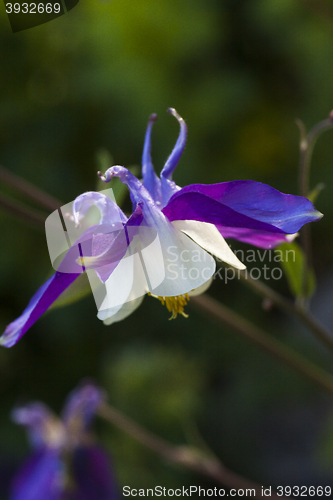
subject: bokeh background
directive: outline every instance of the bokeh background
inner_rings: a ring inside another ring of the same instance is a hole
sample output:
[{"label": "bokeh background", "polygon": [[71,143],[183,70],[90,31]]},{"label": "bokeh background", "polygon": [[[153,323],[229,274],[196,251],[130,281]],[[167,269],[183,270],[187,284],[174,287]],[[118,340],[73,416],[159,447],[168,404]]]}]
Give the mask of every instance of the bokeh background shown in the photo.
[{"label": "bokeh background", "polygon": [[[159,171],[177,139],[178,123],[165,112],[171,105],[185,118],[189,131],[187,147],[174,177],[178,184],[209,183],[248,178],[267,183],[284,192],[297,193],[299,133],[294,120],[300,117],[308,128],[327,117],[333,106],[333,3],[329,0],[114,0],[82,0],[71,12],[42,26],[12,34],[3,3],[0,7],[0,163],[12,172],[25,178],[67,204],[82,192],[96,189],[97,153],[103,148],[109,151],[117,165],[139,165],[148,115],[155,111],[159,118],[154,127],[152,152],[155,168]],[[189,305],[190,317],[168,322],[169,313],[156,300],[146,297],[142,306],[126,320],[106,328],[97,318],[92,295],[80,302],[45,314],[14,348],[0,350],[0,499],[8,499],[8,485],[16,468],[29,451],[24,431],[10,421],[10,411],[19,400],[41,399],[59,412],[66,394],[84,377],[92,377],[107,390],[110,402],[143,425],[176,444],[205,442],[229,468],[264,485],[333,485],[333,408],[331,399],[307,381],[271,359],[229,329],[216,324]],[[0,209],[0,331],[21,313],[34,292],[52,272],[43,230]],[[201,477],[165,463],[115,428],[100,421],[96,425],[97,436],[112,455],[119,484],[136,488],[160,485],[172,488],[189,485],[215,486]],[[326,326],[332,326],[332,183],[332,132],[326,132],[318,141],[312,161],[311,187],[322,181],[326,187],[315,204],[326,216],[313,226],[314,263],[318,285],[311,308]],[[261,298],[250,292],[238,279],[226,284],[217,278],[208,292],[324,367],[331,369],[332,359],[304,328],[276,309],[263,309]],[[289,296],[285,278],[267,283]],[[24,200],[15,190],[1,183],[0,191],[20,201]],[[251,248],[232,242],[233,248]]]}]

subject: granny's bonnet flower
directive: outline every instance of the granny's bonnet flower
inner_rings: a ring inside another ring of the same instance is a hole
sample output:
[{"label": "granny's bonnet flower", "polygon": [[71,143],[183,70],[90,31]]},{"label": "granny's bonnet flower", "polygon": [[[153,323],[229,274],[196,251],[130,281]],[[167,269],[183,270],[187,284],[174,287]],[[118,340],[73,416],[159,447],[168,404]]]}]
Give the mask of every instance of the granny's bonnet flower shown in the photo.
[{"label": "granny's bonnet flower", "polygon": [[39,402],[34,402],[22,407],[16,408],[13,412],[13,418],[15,422],[26,427],[33,448],[33,452],[20,469],[14,479],[9,500],[118,500],[118,496],[111,472],[108,458],[102,449],[95,445],[89,430],[92,419],[99,406],[104,400],[104,394],[99,388],[89,383],[78,388],[71,393],[65,406],[61,420],[56,417],[48,407]]},{"label": "granny's bonnet flower", "polygon": [[94,205],[99,209],[101,216],[99,223],[86,229],[70,248],[54,275],[39,289],[21,316],[8,326],[0,339],[0,343],[7,347],[14,345],[30,327],[59,296],[83,271],[87,271],[99,310],[98,317],[107,324],[122,320],[139,306],[147,292],[156,297],[166,304],[173,318],[179,313],[184,315],[184,307],[190,294],[202,293],[209,285],[215,270],[215,262],[210,254],[239,269],[245,268],[228,246],[224,238],[233,238],[264,248],[270,248],[286,241],[291,241],[299,229],[306,223],[317,220],[322,216],[307,198],[282,193],[267,185],[249,180],[225,182],[211,185],[195,184],[181,188],[171,179],[185,146],[187,131],[185,121],[172,109],[168,110],[180,123],[180,133],[176,144],[158,178],[155,172],[150,157],[152,125],[156,119],[156,114],[150,117],[145,139],[142,161],[142,182],[122,166],[114,166],[98,176],[106,183],[116,176],[128,187],[133,205],[133,213],[128,219],[115,202],[102,193],[90,192],[80,195],[73,203],[73,219],[77,227],[82,222],[89,207]]}]

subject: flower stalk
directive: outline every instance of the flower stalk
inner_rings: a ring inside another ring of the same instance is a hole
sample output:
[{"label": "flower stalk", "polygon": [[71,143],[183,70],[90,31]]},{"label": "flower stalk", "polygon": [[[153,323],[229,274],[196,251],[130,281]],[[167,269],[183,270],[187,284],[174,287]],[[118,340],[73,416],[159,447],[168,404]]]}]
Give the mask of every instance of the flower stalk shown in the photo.
[{"label": "flower stalk", "polygon": [[301,374],[331,395],[333,395],[333,376],[324,370],[291,349],[250,322],[206,294],[194,298],[190,301],[195,303],[202,311],[210,317],[228,326],[241,336],[251,341],[264,351],[295,371]]},{"label": "flower stalk", "polygon": [[[299,192],[301,196],[308,197],[310,189],[310,166],[314,147],[319,136],[325,131],[333,127],[333,111],[331,111],[329,118],[320,122],[316,125],[307,133],[304,125],[301,120],[295,120],[300,130],[300,148],[299,171]],[[312,266],[312,256],[311,233],[310,225],[306,225],[301,229],[300,234],[301,242],[305,256],[305,261],[303,273],[303,281],[302,285],[304,298],[306,298],[309,280],[309,270]],[[300,301],[298,301],[299,305],[304,308],[306,304],[304,299]]]},{"label": "flower stalk", "polygon": [[21,219],[30,224],[33,224],[34,226],[44,230],[45,228],[45,217],[42,212],[32,209],[24,204],[13,200],[12,198],[0,192],[0,206],[4,211],[13,215]]},{"label": "flower stalk", "polygon": [[333,334],[327,329],[306,309],[299,302],[295,303],[287,299],[260,280],[256,280],[248,276],[246,276],[244,272],[240,272],[239,274],[244,283],[254,291],[260,295],[274,303],[276,306],[288,314],[296,318],[308,328],[318,339],[322,343],[332,352],[333,350]]},{"label": "flower stalk", "polygon": [[[192,446],[184,445],[176,446],[155,435],[133,420],[118,410],[105,403],[99,407],[98,415],[102,418],[122,430],[144,446],[168,461],[200,474],[228,488],[241,489],[255,489],[255,498],[263,498],[261,485],[245,478],[227,469],[213,454],[209,455],[202,450]],[[280,496],[273,492],[269,498],[276,500],[280,499],[286,500],[286,497]]]},{"label": "flower stalk", "polygon": [[0,165],[0,181],[14,188],[18,192],[22,193],[24,195],[32,201],[38,204],[44,208],[48,210],[55,210],[61,207],[61,202],[44,191],[27,181],[21,177],[12,173],[7,169]]}]

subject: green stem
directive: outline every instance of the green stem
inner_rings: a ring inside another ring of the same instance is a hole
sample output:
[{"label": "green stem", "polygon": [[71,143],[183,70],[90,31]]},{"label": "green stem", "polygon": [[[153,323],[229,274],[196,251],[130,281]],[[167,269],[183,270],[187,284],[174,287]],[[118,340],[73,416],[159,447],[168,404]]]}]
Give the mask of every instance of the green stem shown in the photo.
[{"label": "green stem", "polygon": [[16,201],[5,195],[0,193],[0,207],[11,214],[37,226],[37,227],[45,229],[45,222],[46,216],[39,212],[30,208],[23,204]]},{"label": "green stem", "polygon": [[[333,112],[331,112],[329,118],[319,123],[306,134],[306,130],[303,123],[299,120],[296,121],[300,129],[300,150],[299,173],[299,192],[301,196],[308,198],[310,181],[310,166],[314,147],[317,140],[321,133],[333,126]],[[309,270],[312,266],[312,256],[311,233],[311,228],[309,223],[301,229],[300,234],[301,241],[305,256],[305,264],[303,272],[303,294],[306,298],[308,289],[309,277]]]},{"label": "green stem", "polygon": [[61,207],[61,202],[51,196],[42,190],[36,187],[24,179],[12,173],[8,170],[1,166],[0,167],[0,180],[8,185],[12,187],[40,205],[49,210],[53,211]]},{"label": "green stem", "polygon": [[308,134],[306,135],[305,127],[299,119],[297,122],[301,132],[300,149],[300,158],[299,181],[299,190],[301,196],[307,197],[309,192],[309,177],[311,160],[313,152],[314,147],[317,140],[321,133],[333,127],[333,113],[332,111],[328,119],[322,121],[312,128]]},{"label": "green stem", "polygon": [[277,292],[259,280],[255,280],[248,276],[246,276],[244,272],[240,272],[240,276],[244,283],[257,293],[273,302],[278,307],[292,316],[297,318],[331,351],[333,350],[333,334],[314,318],[301,304],[297,303],[296,304],[287,299]]},{"label": "green stem", "polygon": [[[247,479],[229,470],[216,458],[195,447],[183,445],[177,446],[171,444],[165,440],[155,435],[116,409],[106,404],[102,404],[99,409],[99,416],[117,427],[139,442],[144,446],[168,461],[186,468],[205,476],[228,488],[238,490],[255,490],[255,498],[264,498],[261,485]],[[273,492],[269,497],[274,500],[286,500],[286,497],[279,496]]]},{"label": "green stem", "polygon": [[322,389],[333,395],[333,376],[313,363],[283,344],[279,341],[240,316],[227,307],[211,297],[205,294],[197,297],[192,297],[191,300],[196,305],[210,317],[229,326],[237,333],[256,344],[260,348],[264,351],[291,368],[309,379]]}]

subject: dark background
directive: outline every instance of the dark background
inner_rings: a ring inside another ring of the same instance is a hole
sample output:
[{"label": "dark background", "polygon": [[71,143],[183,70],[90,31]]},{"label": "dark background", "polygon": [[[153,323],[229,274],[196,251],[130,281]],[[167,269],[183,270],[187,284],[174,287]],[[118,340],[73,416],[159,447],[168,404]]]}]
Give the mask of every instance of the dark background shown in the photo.
[{"label": "dark background", "polygon": [[[178,124],[165,110],[174,106],[187,122],[189,131],[187,147],[174,177],[179,185],[249,179],[265,182],[282,191],[297,194],[299,133],[294,120],[300,117],[308,128],[327,117],[333,106],[333,4],[327,0],[112,0],[82,0],[71,12],[44,25],[13,35],[4,8],[1,4],[0,55],[0,163],[67,204],[82,192],[96,189],[97,150],[107,147],[117,165],[139,165],[148,115],[155,111],[159,118],[154,127],[152,154],[156,170],[160,171],[178,135]],[[168,321],[169,313],[156,300],[146,297],[142,306],[127,320],[108,327],[98,320],[92,295],[81,302],[50,312],[40,319],[14,348],[0,349],[0,498],[7,498],[10,478],[29,449],[24,432],[9,420],[11,408],[23,398],[43,400],[59,413],[66,394],[84,377],[93,377],[107,390],[110,402],[153,431],[176,444],[205,441],[227,467],[264,485],[333,485],[333,408],[330,399],[314,386],[267,356],[228,329],[216,324],[189,305],[190,318]],[[0,332],[23,311],[31,296],[51,273],[44,232],[0,209]],[[312,161],[311,188],[321,181],[327,185],[315,204],[326,217],[312,225],[314,257],[318,286],[312,305],[313,312],[328,326],[332,326],[332,291],[332,132],[326,132],[318,141]],[[174,488],[184,485],[216,486],[195,475],[170,466],[119,431],[99,421],[96,434],[112,455],[120,486],[129,485],[133,488],[163,486]],[[331,357],[303,327],[275,309],[264,311],[261,300],[236,279],[227,285],[216,279],[208,292],[327,369],[331,367]],[[288,296],[288,286],[285,278],[267,283]],[[22,200],[13,190],[1,184],[0,191]],[[251,248],[232,243],[233,248]]]}]

